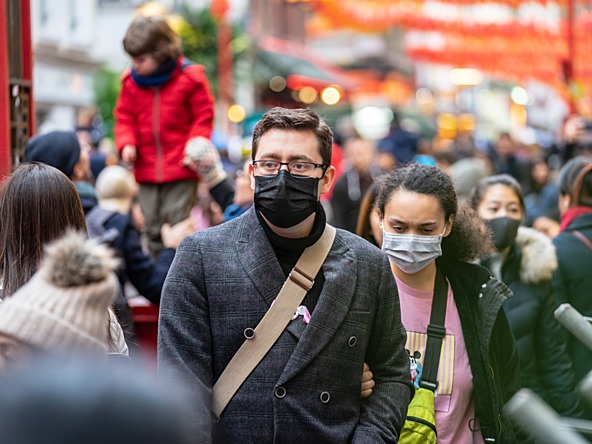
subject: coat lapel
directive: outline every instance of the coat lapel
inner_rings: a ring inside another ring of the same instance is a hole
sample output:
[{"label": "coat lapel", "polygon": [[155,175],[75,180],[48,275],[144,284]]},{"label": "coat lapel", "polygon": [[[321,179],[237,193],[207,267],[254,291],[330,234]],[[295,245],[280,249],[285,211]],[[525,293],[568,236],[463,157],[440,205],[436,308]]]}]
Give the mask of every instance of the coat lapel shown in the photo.
[{"label": "coat lapel", "polygon": [[300,339],[283,372],[277,383],[282,384],[293,377],[314,359],[332,338],[346,316],[353,299],[357,274],[357,263],[355,253],[342,242],[338,232],[334,243],[322,267],[325,280],[320,296],[309,323],[303,330],[301,325],[293,324],[296,322],[304,324],[300,318],[293,322],[287,329],[294,335],[301,333]]},{"label": "coat lapel", "polygon": [[266,235],[257,218],[254,208],[250,208],[245,214],[243,218],[244,222],[238,235],[237,247],[245,253],[237,255],[244,270],[268,306],[269,307],[279,292],[285,280],[285,277],[273,249]]}]

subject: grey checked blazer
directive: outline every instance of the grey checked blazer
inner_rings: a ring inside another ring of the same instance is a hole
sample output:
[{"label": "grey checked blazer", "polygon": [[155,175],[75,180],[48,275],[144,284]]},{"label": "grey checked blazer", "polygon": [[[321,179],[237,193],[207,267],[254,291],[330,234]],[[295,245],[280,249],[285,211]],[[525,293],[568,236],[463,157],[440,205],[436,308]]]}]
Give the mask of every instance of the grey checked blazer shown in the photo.
[{"label": "grey checked blazer", "polygon": [[[406,415],[411,386],[408,355],[405,351],[405,330],[401,323],[397,289],[386,255],[359,237],[338,229],[335,241],[323,266],[325,280],[320,297],[308,326],[299,318],[292,321],[266,356],[247,379],[228,405],[217,424],[211,422],[211,387],[245,339],[243,330],[257,325],[280,290],[286,277],[252,208],[236,220],[189,236],[180,245],[164,286],[160,310],[158,349],[159,378],[179,384],[190,394],[194,402],[190,413],[194,428],[195,442],[254,443],[296,443],[396,442]],[[373,394],[367,399],[359,399],[363,362],[369,362],[376,384]]]}]

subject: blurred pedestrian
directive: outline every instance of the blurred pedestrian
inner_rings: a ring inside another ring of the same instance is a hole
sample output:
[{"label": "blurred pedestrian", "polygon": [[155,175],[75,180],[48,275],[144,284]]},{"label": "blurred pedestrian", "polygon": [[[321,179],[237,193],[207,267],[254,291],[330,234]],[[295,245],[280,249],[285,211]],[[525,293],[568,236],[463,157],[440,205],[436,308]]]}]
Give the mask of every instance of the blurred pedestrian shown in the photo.
[{"label": "blurred pedestrian", "polygon": [[531,192],[525,195],[524,201],[526,212],[526,226],[532,226],[538,218],[543,217],[548,218],[555,221],[559,221],[559,210],[558,206],[559,194],[559,190],[558,186],[551,176],[550,168],[543,157],[533,158],[530,176],[530,188]]},{"label": "blurred pedestrian", "polygon": [[35,367],[0,378],[0,442],[15,444],[163,444],[184,444],[189,442],[186,429],[186,408],[184,400],[177,394],[156,386],[152,378],[137,372],[132,373],[108,366],[101,366],[87,360],[68,362],[45,359],[34,363]]},{"label": "blurred pedestrian", "polygon": [[105,135],[105,129],[101,117],[97,115],[95,107],[83,107],[78,111],[77,116],[76,126],[75,130],[81,147],[88,147],[89,153],[90,167],[93,179],[96,179],[102,170],[107,166],[117,164],[117,156],[112,152],[105,152],[100,149],[100,144]]},{"label": "blurred pedestrian", "polygon": [[375,206],[377,192],[377,188],[376,184],[372,184],[366,193],[360,205],[360,212],[357,224],[356,234],[381,249],[382,241],[382,232],[380,216]]},{"label": "blurred pedestrian", "polygon": [[482,257],[481,264],[491,270],[495,277],[506,284],[514,295],[504,302],[504,310],[517,343],[521,374],[521,386],[531,388],[560,414],[566,416],[582,416],[583,412],[575,388],[575,380],[571,361],[561,327],[554,317],[555,299],[551,281],[558,264],[555,251],[550,239],[533,229],[519,226],[526,219],[525,205],[520,186],[516,180],[508,175],[495,175],[481,180],[472,192],[470,203],[487,225],[493,236],[495,250]]},{"label": "blurred pedestrian", "polygon": [[[559,207],[561,214],[560,233],[552,240],[557,252],[558,266],[553,281],[557,304],[569,303],[585,316],[592,316],[592,299],[589,292],[592,287],[592,275],[591,271],[592,257],[592,157],[575,157],[563,166],[560,172],[558,182],[560,190]],[[569,333],[568,338],[568,351],[574,366],[576,380],[581,380],[592,368],[592,352],[580,341]]]},{"label": "blurred pedestrian", "polygon": [[516,179],[526,193],[530,192],[529,186],[530,184],[530,165],[526,160],[516,155],[517,148],[515,143],[510,134],[506,132],[502,132],[499,136],[497,141],[493,146],[489,153],[490,158],[493,168],[494,174],[508,174]]},{"label": "blurred pedestrian", "polygon": [[360,208],[360,204],[364,195],[373,182],[373,178],[377,173],[374,163],[375,151],[375,147],[370,141],[357,137],[347,140],[344,146],[347,161],[349,165],[342,177],[338,179],[334,187],[331,200],[332,216],[332,223],[335,227],[345,229],[355,234]]},{"label": "blurred pedestrian", "polygon": [[242,168],[238,170],[235,175],[234,192],[232,204],[224,209],[223,214],[224,221],[229,221],[239,216],[248,210],[252,206],[254,199],[254,193],[250,183],[249,170],[250,162],[245,162]]},{"label": "blurred pedestrian", "polygon": [[[438,275],[445,277],[447,292],[445,329],[439,361],[435,402],[435,415],[438,443],[499,442],[515,442],[517,438],[510,422],[501,412],[502,407],[520,387],[519,361],[515,342],[501,305],[512,295],[507,287],[491,277],[488,270],[472,263],[487,247],[486,231],[478,217],[468,208],[458,207],[456,193],[450,176],[436,167],[410,164],[394,170],[381,178],[376,201],[383,226],[382,249],[389,257],[400,295],[401,315],[407,334],[407,346],[410,357],[424,366],[428,327]],[[416,384],[422,386],[419,377]]]},{"label": "blurred pedestrian", "polygon": [[55,167],[71,179],[80,197],[83,209],[85,214],[96,205],[97,199],[95,191],[91,183],[92,178],[89,155],[90,151],[87,145],[81,146],[75,133],[71,131],[55,131],[49,133],[38,135],[28,141],[24,150],[24,161],[29,162],[40,162]]},{"label": "blurred pedestrian", "polygon": [[96,181],[96,189],[99,200],[98,205],[87,214],[89,236],[102,240],[114,249],[121,260],[121,267],[116,271],[121,288],[115,306],[128,343],[133,343],[134,333],[133,318],[125,293],[125,285],[128,281],[138,290],[139,294],[155,304],[159,304],[164,281],[175,254],[175,250],[183,238],[193,231],[193,220],[189,218],[174,225],[164,224],[161,229],[164,248],[160,252],[157,259],[153,259],[143,251],[140,232],[136,228],[129,213],[138,188],[131,172],[121,166],[109,166],[102,171]]},{"label": "blurred pedestrian", "polygon": [[161,228],[164,223],[174,224],[187,218],[196,200],[197,184],[198,179],[208,182],[224,179],[224,175],[217,151],[210,141],[214,112],[213,99],[203,66],[190,63],[181,53],[180,39],[162,17],[154,16],[149,17],[139,16],[132,21],[123,40],[123,48],[132,59],[132,68],[123,74],[121,90],[115,108],[115,140],[123,162],[133,163],[136,181],[140,184],[139,199],[145,219],[146,233],[151,253],[155,256],[162,250]]},{"label": "blurred pedestrian", "polygon": [[464,203],[466,202],[473,187],[483,178],[489,175],[491,172],[486,161],[482,157],[473,155],[471,156],[462,158],[456,161],[450,166],[449,173],[452,177],[459,200]]},{"label": "blurred pedestrian", "polygon": [[386,137],[379,141],[377,148],[379,154],[383,154],[383,158],[380,165],[382,169],[387,170],[391,169],[397,163],[402,164],[411,162],[417,153],[418,141],[418,137],[414,134],[406,130],[401,127],[399,114],[393,111],[393,119],[392,119],[389,133]]}]

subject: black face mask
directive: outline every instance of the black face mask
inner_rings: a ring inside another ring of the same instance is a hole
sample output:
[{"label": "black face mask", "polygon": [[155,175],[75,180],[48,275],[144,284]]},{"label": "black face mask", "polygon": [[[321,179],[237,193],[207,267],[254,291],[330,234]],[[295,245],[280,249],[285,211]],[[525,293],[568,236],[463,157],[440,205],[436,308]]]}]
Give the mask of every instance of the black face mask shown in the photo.
[{"label": "black face mask", "polygon": [[274,225],[281,228],[287,228],[297,225],[316,211],[318,200],[318,188],[319,178],[307,177],[296,177],[291,175],[285,170],[280,170],[276,176],[255,176],[255,189],[254,198],[255,208],[270,222]]},{"label": "black face mask", "polygon": [[521,222],[520,220],[507,217],[500,217],[494,219],[484,220],[485,224],[493,234],[493,238],[494,244],[499,251],[502,251],[512,245],[517,236],[517,232]]}]

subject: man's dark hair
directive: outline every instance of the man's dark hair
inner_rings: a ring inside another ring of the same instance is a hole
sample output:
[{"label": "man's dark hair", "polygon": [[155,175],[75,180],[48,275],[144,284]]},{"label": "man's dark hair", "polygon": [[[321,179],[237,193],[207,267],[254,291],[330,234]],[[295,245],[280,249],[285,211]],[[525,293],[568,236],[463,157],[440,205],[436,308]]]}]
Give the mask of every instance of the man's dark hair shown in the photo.
[{"label": "man's dark hair", "polygon": [[297,109],[288,109],[279,107],[275,107],[264,115],[254,128],[252,143],[252,159],[255,159],[256,154],[261,137],[267,132],[272,129],[281,129],[313,132],[318,142],[318,148],[324,165],[331,165],[333,135],[329,126],[312,110],[303,108]]}]

